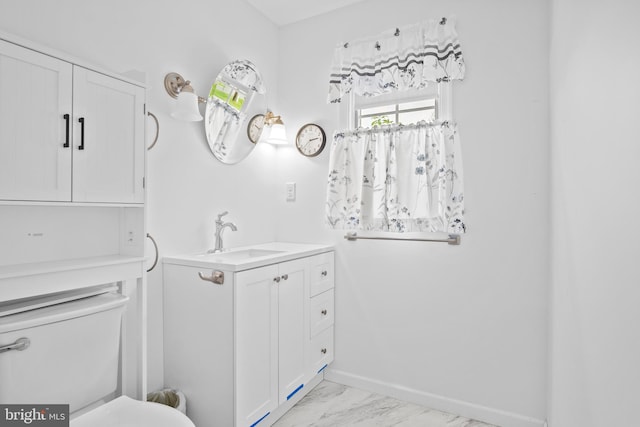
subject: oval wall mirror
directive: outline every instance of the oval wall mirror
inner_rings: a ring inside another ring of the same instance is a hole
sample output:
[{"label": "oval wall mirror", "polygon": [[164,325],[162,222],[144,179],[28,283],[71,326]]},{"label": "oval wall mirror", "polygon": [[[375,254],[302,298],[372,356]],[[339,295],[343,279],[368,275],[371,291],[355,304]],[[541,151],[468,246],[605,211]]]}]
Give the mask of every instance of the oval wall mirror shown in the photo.
[{"label": "oval wall mirror", "polygon": [[[213,155],[222,162],[228,164],[234,164],[245,158],[253,149],[260,136],[262,129],[262,121],[250,119],[258,118],[267,111],[266,90],[260,74],[255,65],[247,60],[236,60],[226,65],[219,73],[212,85],[207,102],[205,121],[205,130],[208,143]],[[256,129],[247,129],[248,124]]]}]

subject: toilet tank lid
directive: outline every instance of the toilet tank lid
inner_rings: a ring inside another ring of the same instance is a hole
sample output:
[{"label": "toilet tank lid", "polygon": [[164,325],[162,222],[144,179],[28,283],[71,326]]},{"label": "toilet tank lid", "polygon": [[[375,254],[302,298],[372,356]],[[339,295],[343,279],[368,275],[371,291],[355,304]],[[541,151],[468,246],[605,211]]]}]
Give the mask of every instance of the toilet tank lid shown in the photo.
[{"label": "toilet tank lid", "polygon": [[0,333],[4,333],[24,329],[71,319],[100,312],[119,308],[124,306],[129,299],[128,297],[117,293],[106,293],[81,299],[36,309],[7,316],[0,317]]}]

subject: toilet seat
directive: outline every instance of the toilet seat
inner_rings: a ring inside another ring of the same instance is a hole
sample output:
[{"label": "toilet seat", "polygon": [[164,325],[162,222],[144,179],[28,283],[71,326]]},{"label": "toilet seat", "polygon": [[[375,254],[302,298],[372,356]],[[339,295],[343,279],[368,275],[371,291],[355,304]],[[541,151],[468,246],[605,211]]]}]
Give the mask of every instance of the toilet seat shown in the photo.
[{"label": "toilet seat", "polygon": [[70,427],[187,427],[195,427],[191,420],[179,411],[166,405],[152,402],[144,402],[132,399],[126,396],[121,396],[109,402],[76,418],[71,420]]}]

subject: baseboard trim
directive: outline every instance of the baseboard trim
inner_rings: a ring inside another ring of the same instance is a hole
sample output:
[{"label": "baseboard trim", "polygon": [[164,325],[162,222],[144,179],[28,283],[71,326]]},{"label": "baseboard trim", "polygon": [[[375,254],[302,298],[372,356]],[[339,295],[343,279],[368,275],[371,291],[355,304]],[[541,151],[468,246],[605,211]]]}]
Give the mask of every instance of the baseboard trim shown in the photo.
[{"label": "baseboard trim", "polygon": [[543,427],[545,422],[542,420],[518,414],[508,412],[476,404],[429,393],[356,375],[346,372],[328,368],[325,372],[325,379],[330,381],[384,395],[437,410],[470,418],[503,427]]},{"label": "baseboard trim", "polygon": [[324,375],[321,373],[312,378],[308,383],[304,385],[304,388],[300,390],[300,392],[295,394],[292,398],[279,406],[267,417],[262,424],[258,424],[258,426],[263,425],[266,427],[268,427],[275,423],[279,419],[305,396],[312,390],[324,379]]}]

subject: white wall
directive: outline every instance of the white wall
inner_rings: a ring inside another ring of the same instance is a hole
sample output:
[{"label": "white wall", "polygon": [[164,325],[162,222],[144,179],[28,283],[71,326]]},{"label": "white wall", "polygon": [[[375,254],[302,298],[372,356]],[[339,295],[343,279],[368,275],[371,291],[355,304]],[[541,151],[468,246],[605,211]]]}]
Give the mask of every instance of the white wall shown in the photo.
[{"label": "white wall", "polygon": [[[335,378],[509,425],[534,425],[545,417],[547,303],[550,260],[546,249],[553,251],[549,395],[550,422],[552,427],[630,426],[640,394],[640,347],[635,326],[640,322],[637,258],[640,248],[640,201],[634,183],[638,183],[640,82],[634,77],[640,65],[638,18],[640,5],[627,0],[553,0],[550,29],[548,1],[510,0],[399,0],[393,3],[373,0],[278,30],[244,2],[187,0],[179,3],[164,1],[0,0],[0,30],[43,44],[120,72],[135,69],[148,73],[148,108],[161,119],[161,139],[149,156],[149,230],[159,242],[161,254],[200,250],[211,245],[214,214],[227,209],[240,230],[226,235],[229,246],[271,240],[335,242],[338,248],[336,360],[329,374]],[[239,166],[223,166],[208,153],[201,124],[180,123],[168,117],[171,102],[161,85],[165,72],[176,71],[191,79],[197,92],[205,93],[218,70],[233,58],[253,59],[264,74],[274,110],[284,115],[291,139],[302,123],[318,122],[331,134],[339,120],[337,107],[324,104],[331,53],[335,43],[450,13],[456,14],[468,68],[468,79],[455,85],[455,109],[464,147],[468,232],[459,248],[433,244],[343,241],[341,232],[328,231],[322,226],[328,149],[316,159],[305,159],[292,149],[261,147]],[[162,386],[161,277],[159,269],[150,274],[150,388]],[[552,84],[552,163],[548,163],[547,85]],[[284,202],[284,182],[298,182],[298,201]],[[549,230],[549,172],[552,176],[552,234]],[[551,36],[551,82],[548,78],[548,32]]]},{"label": "white wall", "polygon": [[637,426],[637,410],[640,399],[640,343],[638,329],[640,322],[640,274],[638,268],[640,249],[640,193],[637,186],[640,181],[640,143],[640,82],[637,77],[640,66],[640,29],[637,20],[640,15],[640,4],[634,1],[554,0],[552,11],[551,64],[552,150],[552,248],[553,252],[552,275],[549,414],[551,427]]},{"label": "white wall", "polygon": [[[197,93],[206,94],[220,69],[230,60],[248,58],[260,68],[270,95],[277,94],[277,28],[254,9],[243,2],[219,0],[186,0],[179,2],[144,0],[117,0],[101,1],[61,0],[53,2],[44,0],[0,0],[0,30],[59,50],[117,72],[123,72],[133,69],[146,73],[149,86],[147,107],[160,119],[161,133],[157,145],[148,155],[148,230],[159,243],[160,255],[202,250],[212,246],[215,215],[224,210],[231,212],[227,218],[237,224],[238,232],[225,231],[226,244],[232,246],[274,240],[276,208],[273,181],[275,150],[269,146],[258,147],[245,161],[235,166],[223,165],[214,158],[208,149],[202,123],[183,123],[169,117],[172,99],[166,94],[163,84],[164,75],[172,70],[191,80]],[[149,316],[150,390],[162,386],[162,288],[161,267],[149,274]],[[275,96],[270,96],[271,105],[275,103]]]},{"label": "white wall", "polygon": [[[442,244],[362,241],[346,243],[343,232],[326,230],[323,223],[329,148],[316,158],[305,158],[292,149],[278,149],[278,236],[281,240],[334,242],[337,246],[336,303],[336,359],[328,373],[330,378],[419,401],[435,407],[509,426],[541,425],[546,416],[547,303],[549,276],[549,234],[548,55],[549,8],[547,1],[513,0],[399,0],[394,2],[369,0],[336,12],[284,27],[280,30],[279,101],[291,140],[302,123],[317,122],[331,135],[339,122],[337,106],[326,104],[328,71],[335,44],[426,19],[455,14],[467,66],[467,79],[454,85],[454,114],[459,124],[463,148],[468,232],[459,248]],[[297,182],[298,201],[285,202],[284,183]]]}]

